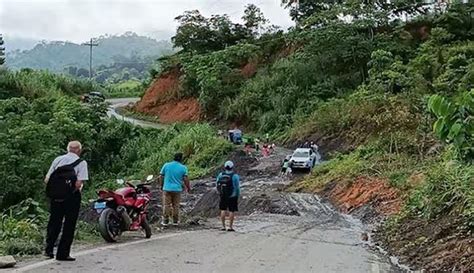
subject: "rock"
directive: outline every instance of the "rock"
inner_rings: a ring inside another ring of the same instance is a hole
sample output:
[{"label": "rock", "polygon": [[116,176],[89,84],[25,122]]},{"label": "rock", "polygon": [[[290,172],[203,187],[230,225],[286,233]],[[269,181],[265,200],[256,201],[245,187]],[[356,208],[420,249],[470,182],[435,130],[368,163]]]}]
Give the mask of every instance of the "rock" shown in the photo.
[{"label": "rock", "polygon": [[0,256],[0,268],[5,268],[14,267],[16,265],[16,261],[13,256]]}]

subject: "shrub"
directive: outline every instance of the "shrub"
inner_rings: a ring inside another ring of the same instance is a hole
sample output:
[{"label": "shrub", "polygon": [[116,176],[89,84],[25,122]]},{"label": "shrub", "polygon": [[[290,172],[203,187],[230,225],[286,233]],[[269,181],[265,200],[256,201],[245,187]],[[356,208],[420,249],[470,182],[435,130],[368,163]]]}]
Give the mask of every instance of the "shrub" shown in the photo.
[{"label": "shrub", "polygon": [[425,170],[426,179],[424,183],[413,191],[410,196],[407,203],[407,208],[412,214],[430,219],[434,219],[442,213],[455,213],[464,216],[468,225],[474,228],[474,183],[472,183],[474,175],[474,168],[470,165],[463,165],[456,161],[448,160],[434,165],[430,168]]}]

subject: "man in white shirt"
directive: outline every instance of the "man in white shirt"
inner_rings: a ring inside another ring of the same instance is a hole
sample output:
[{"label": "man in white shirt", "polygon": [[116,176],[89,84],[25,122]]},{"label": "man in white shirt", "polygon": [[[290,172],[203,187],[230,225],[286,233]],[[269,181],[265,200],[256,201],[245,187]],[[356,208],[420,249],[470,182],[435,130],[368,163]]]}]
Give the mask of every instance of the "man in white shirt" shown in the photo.
[{"label": "man in white shirt", "polygon": [[[54,245],[62,228],[62,234],[55,259],[63,261],[74,261],[75,259],[70,256],[70,251],[74,236],[76,224],[79,212],[81,201],[81,191],[83,186],[83,182],[89,179],[88,174],[87,162],[79,159],[82,151],[82,146],[80,142],[76,141],[70,141],[67,147],[68,153],[58,157],[53,161],[49,170],[44,180],[47,184],[51,177],[58,168],[68,165],[74,166],[75,178],[74,184],[71,188],[71,193],[62,199],[57,199],[51,198],[50,209],[50,216],[47,229],[47,233],[45,255],[50,258],[54,258]],[[53,188],[55,185],[51,185]]]}]

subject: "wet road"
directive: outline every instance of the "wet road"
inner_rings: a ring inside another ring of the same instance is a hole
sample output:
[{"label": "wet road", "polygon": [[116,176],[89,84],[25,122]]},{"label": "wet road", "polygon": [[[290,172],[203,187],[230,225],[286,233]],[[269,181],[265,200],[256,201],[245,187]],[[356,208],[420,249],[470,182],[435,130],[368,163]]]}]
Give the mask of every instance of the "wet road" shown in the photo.
[{"label": "wet road", "polygon": [[107,114],[109,117],[114,117],[120,120],[126,121],[138,126],[150,128],[156,128],[160,129],[165,127],[165,125],[157,123],[141,120],[130,117],[127,117],[123,116],[116,112],[116,108],[121,107],[127,106],[128,104],[137,102],[140,98],[119,98],[115,99],[111,99],[105,100],[111,105],[108,109]]},{"label": "wet road", "polygon": [[[364,228],[360,222],[348,216],[338,213],[329,205],[321,201],[317,196],[310,194],[287,193],[276,190],[277,186],[286,184],[290,181],[274,176],[264,176],[252,175],[244,178],[243,188],[242,211],[247,211],[248,215],[239,217],[235,225],[236,233],[221,231],[218,218],[211,218],[202,226],[193,230],[185,228],[170,229],[155,234],[151,239],[135,241],[128,238],[121,244],[114,244],[80,252],[72,252],[77,259],[74,263],[60,262],[49,260],[38,263],[33,263],[17,270],[17,272],[43,272],[47,273],[62,272],[212,272],[220,273],[227,272],[349,272],[401,272],[391,264],[387,258],[369,249],[360,238]],[[256,173],[272,167],[289,151],[282,149],[277,155],[267,159],[261,159],[254,168]],[[267,210],[261,211],[264,202]]]},{"label": "wet road", "polygon": [[166,237],[130,246],[125,245],[90,253],[84,255],[76,254],[77,259],[76,263],[54,262],[38,267],[32,267],[26,272],[144,272],[266,272],[394,272],[390,265],[376,255],[368,251],[362,246],[351,228],[347,228],[323,225],[319,226],[310,226],[296,216],[279,216],[262,214],[246,217],[238,222],[236,228],[238,232],[233,233],[220,231],[217,228],[186,232],[178,232],[170,234]]}]

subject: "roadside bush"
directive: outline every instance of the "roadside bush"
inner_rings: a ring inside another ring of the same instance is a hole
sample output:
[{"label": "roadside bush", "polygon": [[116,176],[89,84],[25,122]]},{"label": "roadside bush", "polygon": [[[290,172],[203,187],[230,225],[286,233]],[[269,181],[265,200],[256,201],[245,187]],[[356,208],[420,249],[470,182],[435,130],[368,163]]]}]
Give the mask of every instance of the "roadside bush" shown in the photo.
[{"label": "roadside bush", "polygon": [[468,226],[474,229],[474,185],[473,181],[474,173],[474,169],[472,165],[463,165],[456,161],[451,160],[448,160],[432,166],[424,171],[426,177],[425,182],[411,193],[407,203],[407,208],[412,214],[430,219],[434,219],[441,214],[446,213],[453,213],[464,216]]},{"label": "roadside bush", "polygon": [[11,239],[4,242],[4,245],[0,250],[3,248],[3,253],[6,255],[17,255],[21,256],[26,255],[34,255],[41,254],[43,250],[42,244],[34,241],[25,240],[20,238],[15,238],[17,239]]}]

